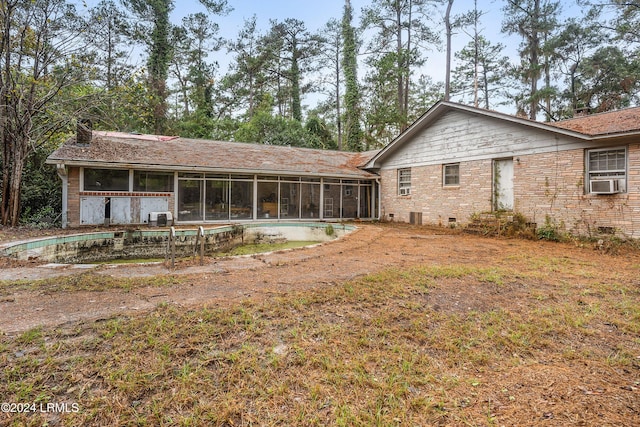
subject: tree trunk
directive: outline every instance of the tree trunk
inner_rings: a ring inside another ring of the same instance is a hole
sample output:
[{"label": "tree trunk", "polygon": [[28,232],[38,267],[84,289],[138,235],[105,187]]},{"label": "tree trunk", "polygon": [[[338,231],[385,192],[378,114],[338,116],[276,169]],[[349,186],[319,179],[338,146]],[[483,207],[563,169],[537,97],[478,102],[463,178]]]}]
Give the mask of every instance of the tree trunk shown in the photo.
[{"label": "tree trunk", "polygon": [[400,127],[402,131],[406,128],[404,116],[404,78],[406,71],[405,58],[402,47],[402,30],[401,11],[399,1],[396,4],[396,36],[397,72],[397,107],[400,118]]},{"label": "tree trunk", "polygon": [[294,119],[300,122],[302,121],[301,101],[300,96],[300,72],[298,62],[298,52],[297,47],[294,43],[292,57],[291,71],[292,89],[292,115]]},{"label": "tree trunk", "polygon": [[[476,108],[479,107],[479,61],[480,63],[479,54],[479,41],[478,20],[479,16],[477,8],[477,0],[474,0],[474,66],[474,105]],[[486,107],[488,110],[488,95],[485,91],[486,99]]]},{"label": "tree trunk", "polygon": [[454,0],[448,0],[448,3],[445,15],[446,39],[446,62],[445,89],[444,100],[448,102],[450,98],[451,62],[451,52],[452,26],[450,20],[450,14],[451,10]]},{"label": "tree trunk", "polygon": [[[10,208],[9,204],[10,198],[9,192],[10,184],[10,173],[11,169],[10,150],[9,143],[3,135],[2,142],[3,140],[2,174],[2,185],[0,207],[1,224],[7,225],[8,223]],[[2,129],[0,133],[4,133],[4,124],[2,124]],[[3,116],[3,121],[6,122],[6,120]]]},{"label": "tree trunk", "polygon": [[8,223],[14,227],[18,225],[20,214],[20,201],[22,182],[22,176],[26,160],[21,150],[16,150],[14,158],[14,167],[12,172],[9,198],[10,196]]},{"label": "tree trunk", "polygon": [[338,44],[336,47],[335,63],[336,89],[336,114],[337,136],[337,143],[339,151],[343,151],[342,130],[341,110],[340,93],[340,47]]},{"label": "tree trunk", "polygon": [[539,49],[540,47],[539,34],[537,27],[540,21],[540,0],[535,0],[532,21],[532,30],[529,49],[530,49],[530,73],[531,85],[530,120],[536,120],[537,116],[538,106],[537,86],[540,73],[539,68]]}]

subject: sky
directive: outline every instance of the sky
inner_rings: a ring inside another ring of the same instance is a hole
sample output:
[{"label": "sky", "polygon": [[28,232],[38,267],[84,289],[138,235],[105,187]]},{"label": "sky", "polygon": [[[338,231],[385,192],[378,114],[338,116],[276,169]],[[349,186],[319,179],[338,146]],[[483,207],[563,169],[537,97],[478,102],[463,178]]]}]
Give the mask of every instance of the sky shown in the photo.
[{"label": "sky", "polygon": [[[226,39],[235,40],[245,21],[255,15],[259,29],[263,33],[268,31],[270,19],[282,21],[288,18],[295,18],[303,21],[311,32],[318,31],[332,18],[340,20],[342,16],[345,0],[227,0],[233,10],[226,16],[211,16],[220,28],[220,36]],[[504,54],[512,58],[513,63],[519,61],[517,50],[521,41],[518,36],[509,36],[501,33],[503,0],[477,0],[479,10],[483,12],[479,29],[482,35],[494,44],[501,43],[506,46]],[[422,53],[427,57],[426,65],[417,74],[425,74],[431,76],[434,82],[445,81],[446,56],[443,45],[439,50],[435,47],[430,51]],[[175,0],[176,6],[171,18],[175,24],[179,24],[184,16],[206,10],[197,0]],[[218,71],[220,75],[225,74],[231,59],[230,55],[224,50],[212,54],[210,59],[217,62],[220,67]],[[371,0],[350,0],[354,13],[353,26],[359,26],[362,8],[371,4]],[[474,9],[474,0],[454,0],[452,15],[470,11]],[[444,4],[438,8],[438,12],[432,17],[436,30],[440,31],[444,41]],[[453,38],[453,52],[458,51],[470,41],[469,36],[460,31]],[[564,15],[576,15],[580,13],[573,1],[562,1]],[[79,4],[89,5],[79,7],[80,11],[96,4],[99,0],[77,0]],[[364,77],[364,70],[358,70],[359,76]],[[140,58],[140,63],[145,62]]]},{"label": "sky", "polygon": [[[220,36],[229,39],[235,39],[243,26],[245,20],[256,15],[259,28],[266,30],[271,19],[280,20],[291,18],[302,20],[310,31],[320,30],[332,17],[340,21],[342,17],[345,0],[322,0],[318,1],[300,0],[228,0],[234,10],[224,17],[213,17],[220,26]],[[502,0],[478,0],[478,8],[487,14],[483,17],[482,33],[493,42],[501,42],[509,46],[512,53],[516,52],[519,41],[516,37],[508,37],[500,33],[500,28]],[[432,76],[435,81],[444,81],[444,71],[445,57],[444,48],[439,52],[435,49],[426,53],[429,59],[427,66],[426,73]],[[197,0],[178,0],[173,19],[177,22],[190,13],[204,10]],[[359,26],[362,7],[371,5],[371,0],[350,0],[354,13],[353,26]],[[455,0],[452,9],[452,15],[472,10],[474,6],[474,0]],[[454,36],[454,51],[461,48],[469,41],[469,37],[461,33]],[[440,7],[442,16],[434,16],[433,18],[440,31],[444,32],[444,7]],[[226,62],[224,53],[217,58],[223,69]]]},{"label": "sky", "polygon": [[[311,32],[319,30],[332,18],[340,20],[342,16],[345,0],[227,0],[233,9],[227,16],[213,16],[212,19],[220,26],[220,37],[235,40],[245,21],[255,15],[259,28],[263,31],[268,30],[270,19],[281,20],[292,18],[302,20]],[[501,9],[504,0],[478,0],[478,8],[487,13],[483,18],[482,33],[493,42],[501,42],[508,45],[514,53],[520,41],[516,38],[508,38],[500,33]],[[445,50],[440,51],[434,50],[426,53],[429,59],[426,71],[436,81],[444,81]],[[175,8],[171,17],[174,23],[179,24],[183,17],[189,14],[207,10],[197,0],[175,0]],[[353,26],[359,26],[362,7],[371,5],[371,0],[350,0],[354,13]],[[473,10],[474,0],[454,0],[452,14]],[[212,54],[212,58],[221,65],[220,73],[224,73],[229,60],[225,50]],[[454,36],[454,52],[469,42],[469,37],[461,33]],[[77,0],[79,12],[85,11],[99,2],[99,0]],[[435,15],[433,19],[439,30],[443,32],[444,7],[440,7],[441,16]]]}]

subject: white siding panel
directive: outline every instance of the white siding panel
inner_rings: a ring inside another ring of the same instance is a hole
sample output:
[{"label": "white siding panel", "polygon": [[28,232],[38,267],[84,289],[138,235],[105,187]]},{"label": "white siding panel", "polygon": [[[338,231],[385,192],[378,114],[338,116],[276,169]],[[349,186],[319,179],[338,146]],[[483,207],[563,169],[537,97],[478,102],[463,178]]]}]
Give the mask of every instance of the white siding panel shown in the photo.
[{"label": "white siding panel", "polygon": [[480,116],[458,111],[450,111],[421,131],[410,141],[404,143],[384,161],[383,169],[391,169],[415,166],[421,166],[442,163],[514,156],[514,155],[540,153],[586,146],[577,140],[537,129],[488,117]]},{"label": "white siding panel", "polygon": [[111,197],[111,224],[127,224],[131,223],[131,197]]},{"label": "white siding panel", "polygon": [[149,213],[154,212],[165,212],[169,210],[169,203],[168,198],[164,197],[144,197],[140,199],[140,212],[139,223],[147,223],[148,219]]},{"label": "white siding panel", "polygon": [[103,225],[105,218],[105,197],[81,197],[80,202],[80,209],[81,225]]}]

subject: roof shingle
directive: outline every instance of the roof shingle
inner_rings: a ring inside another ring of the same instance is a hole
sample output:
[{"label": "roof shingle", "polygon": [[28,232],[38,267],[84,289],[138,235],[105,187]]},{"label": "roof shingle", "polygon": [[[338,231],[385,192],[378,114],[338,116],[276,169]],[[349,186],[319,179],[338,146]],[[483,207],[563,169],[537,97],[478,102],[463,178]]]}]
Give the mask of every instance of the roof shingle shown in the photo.
[{"label": "roof shingle", "polygon": [[77,145],[74,139],[68,141],[49,156],[48,163],[65,162],[69,164],[96,164],[117,166],[124,164],[137,166],[192,170],[205,170],[244,173],[255,172],[362,178],[374,178],[374,174],[360,169],[376,152],[355,153],[314,149],[256,144],[141,135],[94,131],[91,144],[87,146]]},{"label": "roof shingle", "polygon": [[574,131],[593,136],[619,133],[640,130],[640,107],[635,107],[615,111],[593,114],[557,122],[547,123],[550,125]]}]

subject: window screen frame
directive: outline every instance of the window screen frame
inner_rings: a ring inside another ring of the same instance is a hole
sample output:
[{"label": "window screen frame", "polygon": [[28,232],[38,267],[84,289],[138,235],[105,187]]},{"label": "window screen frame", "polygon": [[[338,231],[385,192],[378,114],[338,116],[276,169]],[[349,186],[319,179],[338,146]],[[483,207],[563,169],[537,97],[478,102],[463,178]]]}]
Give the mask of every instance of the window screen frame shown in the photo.
[{"label": "window screen frame", "polygon": [[397,170],[398,191],[398,195],[403,196],[407,196],[411,195],[411,168],[402,168]]},{"label": "window screen frame", "polygon": [[[629,162],[628,150],[626,146],[616,146],[603,148],[589,149],[585,151],[585,194],[598,194],[591,191],[591,180],[598,180],[617,179],[622,181],[623,185],[621,193],[626,193],[628,170],[628,160]],[[591,158],[596,155],[608,154],[618,153],[616,155],[621,157],[616,159],[600,158],[601,159]],[[596,162],[601,164],[595,170],[593,167]],[[618,164],[612,165],[611,161]]]},{"label": "window screen frame", "polygon": [[[443,164],[442,171],[442,183],[443,187],[460,187],[460,163],[450,163],[448,164]],[[455,182],[447,182],[447,178],[451,177],[455,178]],[[455,174],[448,173],[450,169],[455,169]]]}]

